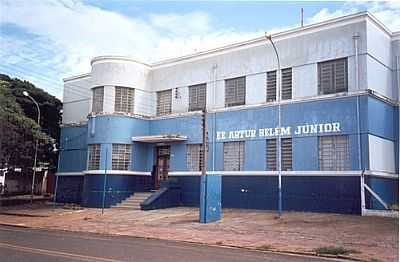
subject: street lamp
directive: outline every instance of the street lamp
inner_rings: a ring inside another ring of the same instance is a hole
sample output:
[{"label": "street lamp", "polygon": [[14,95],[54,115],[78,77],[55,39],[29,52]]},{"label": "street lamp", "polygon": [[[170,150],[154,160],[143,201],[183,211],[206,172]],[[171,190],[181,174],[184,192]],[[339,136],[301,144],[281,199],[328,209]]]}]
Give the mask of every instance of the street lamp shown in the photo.
[{"label": "street lamp", "polygon": [[277,149],[278,147],[278,161],[277,165],[278,169],[278,217],[280,218],[282,214],[282,183],[281,152],[281,86],[280,75],[281,77],[280,61],[278,53],[275,45],[272,39],[272,35],[270,34],[265,33],[265,36],[267,40],[269,40],[274,50],[276,56],[278,68],[277,71],[277,89],[278,117],[278,125],[277,127],[279,131],[278,134]]},{"label": "street lamp", "polygon": [[[38,143],[38,138],[37,138],[35,143],[35,147],[34,164],[33,175],[32,179],[31,194],[31,205],[33,205],[34,186],[35,184],[36,166],[37,161]],[[37,108],[38,115],[37,119],[37,123],[39,126],[40,129],[40,109],[38,103],[31,97],[27,91],[23,91],[23,95],[26,97],[30,98],[36,106]]]}]

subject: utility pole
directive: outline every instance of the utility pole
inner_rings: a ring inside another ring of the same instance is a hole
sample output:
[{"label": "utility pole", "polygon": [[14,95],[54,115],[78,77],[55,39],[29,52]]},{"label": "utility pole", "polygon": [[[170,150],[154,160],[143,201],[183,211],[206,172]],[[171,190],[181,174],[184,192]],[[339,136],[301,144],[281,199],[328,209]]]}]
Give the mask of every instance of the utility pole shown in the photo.
[{"label": "utility pole", "polygon": [[207,116],[207,112],[205,107],[202,111],[202,158],[201,173],[202,175],[206,175],[207,170],[208,154],[207,150],[208,148],[208,131]]}]

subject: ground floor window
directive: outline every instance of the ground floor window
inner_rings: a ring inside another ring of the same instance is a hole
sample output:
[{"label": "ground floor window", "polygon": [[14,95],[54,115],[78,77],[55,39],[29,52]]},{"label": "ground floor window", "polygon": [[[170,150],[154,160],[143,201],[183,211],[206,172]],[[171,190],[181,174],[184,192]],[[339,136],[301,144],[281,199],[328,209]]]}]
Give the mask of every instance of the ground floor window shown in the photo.
[{"label": "ground floor window", "polygon": [[129,144],[113,144],[112,147],[112,170],[129,170],[130,165],[131,153],[131,145]]},{"label": "ground floor window", "polygon": [[348,143],[348,136],[342,135],[337,135],[335,136],[323,136],[319,137],[319,164],[321,170],[336,170],[334,171],[348,170],[350,169],[350,165]]},{"label": "ground floor window", "polygon": [[240,171],[244,170],[244,153],[245,145],[244,141],[236,141],[234,142],[224,142],[223,146],[224,156],[224,170],[227,171]]},{"label": "ground floor window", "polygon": [[[285,171],[289,171],[292,170],[292,138],[282,138],[281,141],[281,170]],[[277,169],[277,139],[267,139],[266,144],[266,162],[267,170],[270,171],[276,171]]]},{"label": "ground floor window", "polygon": [[202,169],[203,155],[202,152],[202,144],[188,144],[187,147],[187,170],[190,171],[201,171]]},{"label": "ground floor window", "polygon": [[92,144],[88,145],[88,170],[99,170],[100,168],[100,144]]}]

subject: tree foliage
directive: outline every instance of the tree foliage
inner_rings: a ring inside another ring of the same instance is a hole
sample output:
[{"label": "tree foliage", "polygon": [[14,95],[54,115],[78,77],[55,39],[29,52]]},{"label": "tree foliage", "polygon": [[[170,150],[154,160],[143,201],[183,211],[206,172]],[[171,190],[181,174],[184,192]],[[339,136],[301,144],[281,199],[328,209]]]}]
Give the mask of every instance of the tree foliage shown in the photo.
[{"label": "tree foliage", "polygon": [[[53,145],[59,138],[61,114],[62,103],[56,97],[52,96],[28,82],[17,79],[11,79],[9,76],[0,74],[0,168],[7,166],[12,168],[15,167],[29,169],[33,166],[33,159],[36,139],[39,139],[38,161],[43,162],[50,163],[51,166],[55,167],[57,163],[57,155],[52,151]],[[31,96],[38,102],[41,113],[40,127],[37,123],[37,110],[35,104],[28,98],[22,95],[22,91],[28,91]]]}]

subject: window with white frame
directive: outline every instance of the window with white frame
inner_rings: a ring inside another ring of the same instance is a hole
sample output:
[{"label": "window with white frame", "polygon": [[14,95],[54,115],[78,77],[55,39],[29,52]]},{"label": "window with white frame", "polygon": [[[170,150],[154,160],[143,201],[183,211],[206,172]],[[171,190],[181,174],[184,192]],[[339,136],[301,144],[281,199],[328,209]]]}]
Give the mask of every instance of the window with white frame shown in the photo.
[{"label": "window with white frame", "polygon": [[194,111],[201,110],[205,109],[206,105],[206,84],[197,84],[199,85],[195,85],[189,86],[189,111]]},{"label": "window with white frame", "polygon": [[100,168],[100,144],[92,144],[88,145],[88,170],[99,170]]},{"label": "window with white frame", "polygon": [[[282,138],[281,141],[281,170],[284,171],[288,171],[292,170],[292,138]],[[277,169],[277,139],[267,139],[266,144],[266,160],[267,170],[270,171],[276,171]]]},{"label": "window with white frame", "polygon": [[348,136],[344,135],[336,135],[332,136],[319,136],[319,160],[320,170],[325,170],[338,171],[349,170],[350,168]]},{"label": "window with white frame", "polygon": [[187,170],[190,171],[202,171],[203,154],[202,155],[203,149],[202,144],[187,144]]},{"label": "window with white frame", "polygon": [[237,77],[239,78],[227,79],[225,81],[225,107],[237,106],[246,104],[245,103],[246,89],[246,78],[244,77]]},{"label": "window with white frame", "polygon": [[134,105],[134,88],[116,86],[115,89],[115,96],[114,111],[116,112],[133,113]]},{"label": "window with white frame", "polygon": [[240,171],[244,170],[244,159],[245,151],[244,153],[245,147],[245,142],[243,141],[237,141],[233,142],[224,142],[223,144],[224,160],[224,170],[227,171]]},{"label": "window with white frame", "polygon": [[131,145],[129,144],[112,144],[112,170],[129,170],[130,166],[131,152]]},{"label": "window with white frame", "polygon": [[164,115],[169,114],[171,113],[172,97],[172,91],[170,88],[169,90],[159,91],[157,93],[157,115]]},{"label": "window with white frame", "polygon": [[285,100],[292,99],[292,68],[281,69],[282,77],[281,75],[282,82],[281,80],[282,86],[281,84],[282,92],[281,96],[282,100]]},{"label": "window with white frame", "polygon": [[320,95],[337,93],[344,92],[348,91],[348,75],[347,71],[348,69],[348,65],[347,58],[338,59],[324,62],[318,63],[318,92]]},{"label": "window with white frame", "polygon": [[92,112],[94,113],[98,113],[103,112],[104,91],[104,87],[102,86],[100,87],[96,87],[92,89],[93,91],[92,108]]}]

